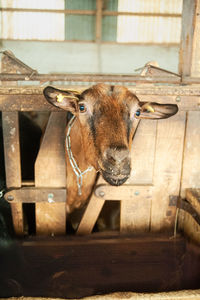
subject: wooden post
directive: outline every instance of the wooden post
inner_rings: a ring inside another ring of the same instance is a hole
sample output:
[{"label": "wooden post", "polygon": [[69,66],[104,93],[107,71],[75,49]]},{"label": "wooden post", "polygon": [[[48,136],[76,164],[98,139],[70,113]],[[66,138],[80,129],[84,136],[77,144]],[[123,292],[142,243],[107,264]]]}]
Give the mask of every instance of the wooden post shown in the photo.
[{"label": "wooden post", "polygon": [[[5,161],[6,179],[6,184],[7,188],[15,187],[16,188],[21,188],[21,165],[20,152],[19,129],[19,118],[17,110],[12,112],[2,112],[2,122],[3,130],[4,150]],[[16,235],[20,236],[24,234],[24,229],[23,212],[22,203],[11,203],[11,207],[13,223],[14,228]],[[18,69],[17,68],[13,68],[11,60],[8,56],[3,54],[1,62],[1,71],[7,73],[17,73]],[[5,86],[9,84],[11,85],[15,85],[18,83],[14,82],[10,83],[6,82],[2,82],[2,85]]]},{"label": "wooden post", "polygon": [[[21,188],[21,164],[20,155],[19,132],[19,127],[18,112],[2,112],[3,133],[4,141],[5,168],[6,170],[6,184],[7,188],[15,187],[16,188]],[[23,218],[22,203],[11,203],[12,216],[14,228],[17,235],[23,235],[24,228],[23,227]]]},{"label": "wooden post", "polygon": [[[186,0],[183,1],[182,33],[182,37],[180,57],[180,70],[182,75],[200,77],[200,41],[199,37],[200,33],[200,0],[194,0],[192,1]],[[186,129],[184,146],[183,167],[182,172],[181,193],[181,197],[186,197],[186,188],[200,188],[200,141],[200,111],[194,111],[193,112],[191,108],[187,113],[186,118]],[[191,217],[186,213],[181,211],[179,220],[181,228],[185,231],[190,235],[195,235],[199,236],[199,230],[197,226],[193,226],[195,222],[193,219],[190,223]],[[188,225],[188,223],[191,228],[188,232]],[[192,227],[192,233],[190,232]],[[198,241],[200,240],[198,236]]]},{"label": "wooden post", "polygon": [[[64,135],[66,124],[66,113],[60,112],[52,112],[43,138],[43,139],[37,159],[35,165],[35,187],[50,187],[55,188],[62,187],[66,188],[66,170],[65,163],[64,140]],[[65,234],[66,220],[66,203],[62,202],[58,203],[54,202],[54,194],[48,196],[49,200],[49,203],[36,203],[36,233],[40,235],[60,235]]]},{"label": "wooden post", "polygon": [[197,15],[197,5],[199,1],[200,0],[183,0],[182,21],[182,30],[180,47],[179,68],[179,73],[183,76],[189,76],[191,75],[193,56],[194,45],[196,40],[195,34],[196,35],[195,29],[197,29],[196,27]]}]

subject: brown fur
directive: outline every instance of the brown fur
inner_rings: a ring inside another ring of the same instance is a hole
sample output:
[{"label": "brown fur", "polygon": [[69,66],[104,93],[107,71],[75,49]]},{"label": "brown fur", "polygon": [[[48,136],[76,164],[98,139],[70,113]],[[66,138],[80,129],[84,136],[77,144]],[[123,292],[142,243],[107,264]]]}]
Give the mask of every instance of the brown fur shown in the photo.
[{"label": "brown fur", "polygon": [[[61,108],[72,112],[77,117],[71,130],[71,147],[73,155],[79,167],[82,172],[88,168],[88,166],[93,166],[93,170],[83,175],[82,195],[78,195],[77,179],[70,164],[68,155],[66,155],[67,171],[67,212],[70,213],[76,208],[82,207],[88,200],[96,180],[96,175],[99,170],[102,173],[105,180],[114,185],[119,185],[125,182],[130,173],[130,150],[134,131],[133,120],[137,118],[159,119],[169,117],[176,113],[178,109],[176,105],[162,105],[155,103],[148,103],[148,105],[140,102],[138,98],[126,88],[121,86],[111,86],[104,84],[97,84],[80,94],[69,90],[63,91],[50,87],[45,88],[44,93],[47,100],[52,104]],[[85,110],[81,112],[78,108],[81,104],[85,106]],[[63,101],[57,101],[57,97],[61,94]],[[135,115],[139,109],[139,116]],[[150,111],[147,110],[150,106]]]},{"label": "brown fur", "polygon": [[[89,172],[83,176],[82,196],[78,196],[78,190],[76,182],[76,177],[70,165],[68,155],[66,155],[67,165],[67,190],[68,192],[67,211],[70,212],[75,208],[79,208],[86,203],[94,185],[96,177],[96,172],[101,168],[103,170],[101,154],[109,147],[111,140],[114,145],[123,145],[130,148],[131,147],[132,137],[130,133],[130,140],[127,140],[126,127],[123,120],[124,106],[124,102],[128,103],[128,102],[133,100],[133,95],[124,87],[115,87],[112,92],[109,85],[99,84],[82,93],[80,102],[83,99],[89,103],[94,111],[95,108],[97,115],[99,111],[101,114],[98,124],[96,133],[96,137],[95,145],[89,126],[81,116],[75,122],[70,134],[72,143],[72,152],[81,170],[86,170],[90,164],[96,169],[91,172]],[[137,97],[135,97],[136,106],[138,103]]]}]

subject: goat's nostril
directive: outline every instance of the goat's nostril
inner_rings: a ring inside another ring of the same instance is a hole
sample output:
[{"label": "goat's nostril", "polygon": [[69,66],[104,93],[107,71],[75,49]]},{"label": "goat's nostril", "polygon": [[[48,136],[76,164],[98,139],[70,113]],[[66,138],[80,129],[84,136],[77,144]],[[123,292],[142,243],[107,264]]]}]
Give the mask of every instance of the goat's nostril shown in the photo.
[{"label": "goat's nostril", "polygon": [[120,164],[124,162],[125,160],[129,159],[129,150],[125,148],[119,148],[121,149],[113,148],[108,148],[106,152],[106,158],[110,163],[114,165],[115,164]]}]

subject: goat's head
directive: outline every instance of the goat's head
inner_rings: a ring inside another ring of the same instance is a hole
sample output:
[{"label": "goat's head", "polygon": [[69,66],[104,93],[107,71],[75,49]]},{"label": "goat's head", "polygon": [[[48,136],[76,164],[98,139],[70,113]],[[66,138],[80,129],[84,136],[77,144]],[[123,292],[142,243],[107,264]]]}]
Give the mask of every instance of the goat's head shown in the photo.
[{"label": "goat's head", "polygon": [[177,105],[171,104],[164,104],[140,102],[136,95],[123,86],[112,86],[104,84],[98,84],[80,93],[70,90],[61,90],[51,87],[44,88],[44,95],[49,102],[54,105],[65,110],[69,111],[76,116],[82,136],[82,146],[85,150],[85,157],[88,165],[92,165],[95,169],[100,171],[106,181],[112,185],[121,185],[127,180],[130,174],[130,151],[133,135],[135,130],[134,123],[134,119],[162,119],[167,118],[175,114],[178,110]]}]

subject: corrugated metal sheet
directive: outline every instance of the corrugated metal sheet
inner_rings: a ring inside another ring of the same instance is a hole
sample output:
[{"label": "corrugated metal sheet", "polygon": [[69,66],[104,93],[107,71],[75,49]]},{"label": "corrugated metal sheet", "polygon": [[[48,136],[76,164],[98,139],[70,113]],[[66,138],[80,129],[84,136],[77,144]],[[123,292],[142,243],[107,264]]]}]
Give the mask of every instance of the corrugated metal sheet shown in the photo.
[{"label": "corrugated metal sheet", "polygon": [[181,13],[182,11],[182,0],[119,0],[118,3],[118,10],[122,12],[139,12],[164,13]]},{"label": "corrugated metal sheet", "polygon": [[[22,12],[2,12],[1,29],[1,36],[5,39],[23,39],[32,40],[36,39],[41,40],[64,40],[64,28],[65,18],[64,14],[44,13]],[[46,8],[51,9],[64,9],[64,0],[6,0],[2,0],[1,3],[2,7],[17,8],[33,8],[42,9]]]},{"label": "corrugated metal sheet", "polygon": [[[180,43],[181,25],[181,17],[155,17],[147,16],[143,17],[139,16],[118,16],[117,33],[117,41],[120,42],[150,43]],[[118,5],[118,10],[124,12],[137,12],[154,13],[175,13],[181,14],[182,10],[182,0],[132,0],[134,1],[126,0],[119,0]]]},{"label": "corrugated metal sheet", "polygon": [[[91,41],[95,40],[95,16],[66,15],[55,13],[11,12],[3,12],[1,15],[1,37],[5,39],[52,40],[86,40]],[[181,17],[165,17],[121,16],[104,16],[102,20],[102,41],[109,41],[143,43],[179,43],[180,39],[181,25]],[[110,10],[126,12],[155,13],[181,13],[182,9],[182,0],[104,0],[103,7],[106,10]],[[96,10],[96,0],[1,0],[1,6],[13,8],[60,9],[83,9]]]}]

